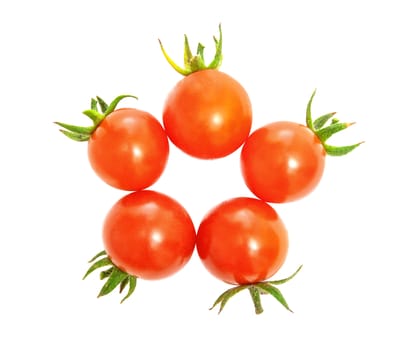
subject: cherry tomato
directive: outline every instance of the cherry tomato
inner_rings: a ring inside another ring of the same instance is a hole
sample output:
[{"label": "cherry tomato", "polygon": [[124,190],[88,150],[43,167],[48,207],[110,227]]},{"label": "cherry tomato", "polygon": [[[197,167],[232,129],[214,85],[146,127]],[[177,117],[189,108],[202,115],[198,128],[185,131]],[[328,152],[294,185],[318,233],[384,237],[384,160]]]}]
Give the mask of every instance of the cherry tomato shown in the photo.
[{"label": "cherry tomato", "polygon": [[209,272],[222,281],[232,284],[249,284],[264,281],[276,273],[285,261],[288,249],[288,236],[287,231],[282,221],[274,209],[266,202],[253,198],[239,197],[222,202],[206,214],[198,228],[196,246],[200,258]]},{"label": "cherry tomato", "polygon": [[250,132],[252,121],[252,114],[251,103],[247,93],[239,82],[228,75],[215,69],[207,69],[196,71],[182,79],[173,89],[168,96],[164,106],[163,115],[163,124],[170,139],[179,149],[192,156],[203,159],[211,159],[224,157],[235,151],[244,143]]},{"label": "cherry tomato", "polygon": [[97,127],[88,140],[88,155],[91,166],[101,179],[110,185],[123,190],[134,191],[146,188],[156,182],[163,172],[167,163],[169,152],[169,145],[167,136],[162,126],[157,119],[147,112],[132,108],[122,108],[111,112]]},{"label": "cherry tomato", "polygon": [[321,180],[324,170],[326,152],[321,142],[314,132],[304,125],[287,121],[281,121],[268,124],[254,131],[243,146],[240,159],[242,174],[247,187],[259,198],[267,202],[278,203],[289,202],[300,199],[312,192]]},{"label": "cherry tomato", "polygon": [[195,246],[196,232],[192,221],[186,210],[176,201],[166,195],[153,191],[145,190],[130,193],[119,200],[111,209],[106,217],[103,228],[103,239],[106,252],[112,263],[125,273],[144,279],[159,279],[167,277],[180,270],[191,258]]}]

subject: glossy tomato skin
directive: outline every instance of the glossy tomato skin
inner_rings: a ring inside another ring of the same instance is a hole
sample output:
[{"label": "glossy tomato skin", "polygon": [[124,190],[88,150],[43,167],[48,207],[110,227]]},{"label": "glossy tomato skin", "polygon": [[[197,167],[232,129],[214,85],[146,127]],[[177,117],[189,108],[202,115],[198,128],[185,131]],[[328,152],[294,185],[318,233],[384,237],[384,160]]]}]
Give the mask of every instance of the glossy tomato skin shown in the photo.
[{"label": "glossy tomato skin", "polygon": [[103,229],[103,239],[106,253],[114,264],[123,271],[131,275],[144,279],[159,279],[167,277],[179,271],[190,259],[195,247],[196,233],[194,225],[187,211],[176,201],[172,198],[156,191],[145,190],[130,193],[119,200],[111,209],[105,219]]},{"label": "glossy tomato skin", "polygon": [[203,219],[198,229],[196,245],[199,256],[204,265],[209,272],[222,281],[232,284],[250,284],[266,280],[278,271],[286,259],[288,248],[288,234],[284,224],[274,209],[265,202],[254,198],[238,197],[223,202],[209,211]]},{"label": "glossy tomato skin", "polygon": [[247,186],[257,197],[267,202],[278,203],[290,202],[303,198],[315,189],[322,177],[325,165],[325,151],[319,139],[310,129],[303,125],[288,121],[281,121],[268,124],[256,130],[251,134],[242,148],[240,160],[242,175]]},{"label": "glossy tomato skin", "polygon": [[124,190],[133,191],[144,189],[156,182],[163,172],[166,166],[169,154],[169,143],[165,131],[157,119],[147,112],[132,108],[122,108],[114,111],[105,118],[91,135],[88,144],[88,155],[91,166],[100,178],[113,187]]},{"label": "glossy tomato skin", "polygon": [[252,122],[252,111],[250,99],[247,93],[240,83],[225,73],[211,69],[194,72],[182,79],[173,89],[168,96],[164,106],[163,115],[163,124],[170,139],[179,149],[192,156],[203,159],[210,159],[219,158],[229,155],[240,147],[249,135]]}]

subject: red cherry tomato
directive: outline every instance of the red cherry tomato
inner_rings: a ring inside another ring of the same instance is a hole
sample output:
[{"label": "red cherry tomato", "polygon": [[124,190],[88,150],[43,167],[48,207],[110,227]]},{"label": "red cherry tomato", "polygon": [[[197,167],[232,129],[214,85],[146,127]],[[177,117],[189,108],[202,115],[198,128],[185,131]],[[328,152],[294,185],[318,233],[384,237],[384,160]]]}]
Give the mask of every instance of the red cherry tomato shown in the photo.
[{"label": "red cherry tomato", "polygon": [[198,229],[196,245],[199,256],[207,270],[217,278],[231,284],[249,284],[263,281],[274,275],[284,263],[288,249],[288,236],[287,231],[282,221],[274,209],[268,204],[263,201],[252,198],[238,197],[223,202],[209,211],[203,219]]},{"label": "red cherry tomato", "polygon": [[144,279],[159,279],[167,277],[177,272],[190,260],[195,246],[196,232],[192,221],[186,210],[175,200],[163,194],[153,191],[146,190],[128,194],[117,202],[110,210],[105,220],[103,230],[103,239],[106,252],[112,262],[123,272]]},{"label": "red cherry tomato", "polygon": [[258,129],[251,134],[242,148],[241,157],[241,169],[244,180],[248,188],[259,198],[265,201],[276,203],[290,202],[304,197],[314,190],[321,180],[324,171],[326,151],[318,137],[307,127],[297,123],[286,121],[282,121],[269,124]]},{"label": "red cherry tomato", "polygon": [[163,110],[163,124],[170,139],[179,149],[192,156],[203,159],[221,158],[230,154],[239,148],[247,138],[251,129],[252,117],[251,103],[247,93],[238,81],[228,75],[215,69],[207,69],[196,71],[182,79],[173,89],[168,96]]},{"label": "red cherry tomato", "polygon": [[111,112],[97,127],[90,137],[88,144],[88,155],[91,166],[100,178],[110,185],[123,190],[134,191],[146,188],[156,182],[163,172],[167,163],[169,152],[169,144],[164,129],[157,119],[147,112],[132,108],[122,108]]}]

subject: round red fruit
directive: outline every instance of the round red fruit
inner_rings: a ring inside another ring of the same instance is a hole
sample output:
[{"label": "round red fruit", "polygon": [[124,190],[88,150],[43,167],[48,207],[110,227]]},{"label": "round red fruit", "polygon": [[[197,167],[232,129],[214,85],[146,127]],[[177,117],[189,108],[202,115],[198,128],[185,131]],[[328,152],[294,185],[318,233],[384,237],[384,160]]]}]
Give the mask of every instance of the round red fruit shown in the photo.
[{"label": "round red fruit", "polygon": [[124,273],[144,279],[160,279],[172,275],[184,267],[191,257],[195,247],[196,233],[192,220],[186,210],[173,198],[155,191],[146,190],[128,194],[117,202],[110,210],[105,220],[103,230],[103,239],[106,252],[112,263]]},{"label": "round red fruit", "polygon": [[88,144],[88,155],[91,166],[99,177],[112,186],[123,190],[134,191],[144,189],[155,183],[162,174],[166,166],[169,154],[169,144],[165,131],[157,119],[147,112],[132,108],[123,108],[111,112],[97,127],[90,137]]},{"label": "round red fruit", "polygon": [[251,128],[252,118],[251,102],[247,93],[240,83],[228,75],[215,69],[207,69],[200,71],[194,72],[181,80],[173,89],[168,96],[163,110],[163,124],[170,139],[179,149],[192,156],[203,159],[211,159],[225,157],[239,148],[244,142],[248,136]]},{"label": "round red fruit", "polygon": [[304,197],[314,190],[321,180],[324,170],[326,152],[320,140],[314,132],[304,125],[288,121],[271,123],[256,130],[249,137],[242,148],[241,157],[241,169],[244,180],[248,188],[259,198],[267,202],[278,203],[290,202]]},{"label": "round red fruit", "polygon": [[274,209],[268,204],[263,201],[254,198],[238,197],[223,202],[209,211],[203,219],[198,229],[196,245],[199,256],[207,270],[217,278],[227,283],[240,285],[257,283],[266,280],[275,274],[283,264],[286,258],[288,249],[288,233],[282,221]]}]

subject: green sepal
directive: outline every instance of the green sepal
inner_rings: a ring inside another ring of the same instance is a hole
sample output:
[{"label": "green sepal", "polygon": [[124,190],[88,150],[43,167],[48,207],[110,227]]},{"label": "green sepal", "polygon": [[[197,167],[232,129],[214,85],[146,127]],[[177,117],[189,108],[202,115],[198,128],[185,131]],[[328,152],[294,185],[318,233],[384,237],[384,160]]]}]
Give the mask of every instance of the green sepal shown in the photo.
[{"label": "green sepal", "polygon": [[[104,119],[115,110],[119,102],[123,99],[129,97],[137,99],[137,97],[133,95],[120,95],[113,100],[109,105],[102,99],[98,95],[95,100],[93,97],[91,100],[91,104],[90,108],[82,112],[85,115],[92,121],[93,125],[89,126],[79,126],[58,122],[54,123],[64,128],[60,130],[65,136],[75,141],[88,141],[93,133]],[[99,112],[99,106],[102,112]]]},{"label": "green sepal", "polygon": [[224,307],[231,297],[245,289],[248,288],[248,285],[241,285],[227,290],[219,296],[210,309],[211,310],[220,303],[220,307],[218,313],[221,313]]},{"label": "green sepal", "polygon": [[92,133],[93,129],[93,127],[89,126],[85,127],[77,126],[60,122],[53,122],[56,124],[60,126],[68,131],[79,134],[88,135],[89,135]]},{"label": "green sepal", "polygon": [[243,290],[248,289],[255,308],[255,313],[258,314],[262,313],[263,311],[261,300],[261,295],[270,294],[282,305],[289,311],[293,312],[289,307],[286,300],[279,289],[275,285],[283,284],[289,281],[298,274],[301,269],[303,265],[301,265],[293,274],[288,277],[284,279],[272,281],[265,281],[249,284],[245,284],[236,286],[229,289],[222,293],[216,300],[210,309],[211,310],[218,305],[220,305],[218,313],[220,314],[229,300],[235,295]]},{"label": "green sepal", "polygon": [[217,39],[214,35],[213,37],[215,44],[215,55],[212,61],[208,66],[209,69],[217,69],[221,66],[223,58],[222,50],[222,46],[223,42],[221,24],[219,26],[219,39]]},{"label": "green sepal", "polygon": [[[136,96],[132,95],[121,95],[117,97],[106,107],[106,106],[101,107],[106,109],[104,111],[104,115],[105,117],[107,116],[115,110],[119,102],[125,98],[131,97],[130,98],[138,99]],[[99,97],[98,99],[100,99]]]},{"label": "green sepal", "polygon": [[[330,137],[339,132],[346,129],[355,123],[349,123],[341,122],[336,118],[332,117],[336,114],[335,112],[326,114],[318,118],[313,121],[311,109],[316,90],[314,90],[310,98],[306,108],[306,126],[316,134],[328,155],[337,156],[342,156],[347,154],[359,146],[362,142],[356,144],[345,146],[332,146],[325,143]],[[332,118],[331,123],[327,126],[324,125]]]},{"label": "green sepal", "polygon": [[128,287],[127,293],[121,301],[121,304],[132,295],[136,287],[137,277],[129,274],[123,271],[116,266],[107,255],[106,251],[102,251],[96,255],[88,262],[92,264],[86,272],[83,278],[84,279],[91,273],[100,268],[107,267],[107,269],[100,272],[100,279],[103,280],[107,279],[99,292],[98,297],[101,297],[111,293],[115,289],[119,286],[119,293],[122,293],[125,288]]},{"label": "green sepal", "polygon": [[97,269],[103,267],[107,266],[111,266],[112,264],[111,260],[107,257],[106,257],[104,258],[103,258],[94,262],[87,271],[83,277],[84,280],[90,273],[91,273]]},{"label": "green sepal", "polygon": [[99,104],[100,108],[103,113],[105,113],[108,107],[108,105],[101,97],[97,96],[96,97],[97,101]]},{"label": "green sepal", "polygon": [[122,303],[132,295],[136,288],[137,278],[134,276],[128,276],[126,280],[125,286],[122,289],[120,285],[120,293],[121,293],[126,285],[128,285],[128,290],[126,296],[122,299],[120,303]]},{"label": "green sepal", "polygon": [[107,252],[104,250],[102,251],[97,254],[91,259],[87,262],[91,263],[98,259],[99,258],[103,256],[107,256]]},{"label": "green sepal", "polygon": [[[191,60],[193,59],[193,55],[191,50],[190,47],[187,35],[184,35],[184,65],[185,67],[189,65]],[[163,48],[162,44],[161,47],[162,48]],[[182,69],[181,67],[180,69]]]},{"label": "green sepal", "polygon": [[74,141],[82,142],[83,141],[88,141],[90,137],[90,135],[86,134],[85,135],[83,134],[76,133],[61,129],[60,130],[61,134],[62,133],[69,138]]},{"label": "green sepal", "polygon": [[129,278],[124,278],[126,279],[122,280],[119,286],[119,293],[123,293],[122,292],[129,283]]},{"label": "green sepal", "polygon": [[96,110],[92,109],[88,109],[90,110],[84,110],[82,113],[91,119],[94,124],[92,127],[94,129],[91,131],[94,131],[96,125],[97,126],[103,120],[105,116],[101,113]]},{"label": "green sepal", "polygon": [[315,130],[317,130],[323,127],[327,122],[329,120],[336,114],[336,112],[332,112],[324,115],[320,117],[319,117],[313,121],[313,126]]},{"label": "green sepal", "polygon": [[221,65],[223,56],[222,53],[222,41],[223,43],[221,24],[219,26],[219,40],[214,36],[215,48],[215,54],[213,59],[208,65],[205,63],[204,52],[204,45],[198,43],[196,55],[193,55],[190,48],[189,41],[187,35],[184,35],[184,55],[183,53],[184,68],[175,63],[173,59],[169,56],[163,46],[162,42],[158,39],[160,46],[162,52],[166,60],[171,66],[174,69],[179,73],[186,76],[194,72],[203,70],[208,69],[218,69]]},{"label": "green sepal", "polygon": [[325,148],[327,154],[331,156],[341,156],[345,155],[349,153],[359,146],[365,142],[360,142],[355,144],[344,146],[338,146],[324,145],[324,149]]},{"label": "green sepal", "polygon": [[198,43],[197,52],[197,56],[201,58],[202,63],[204,63],[205,59],[204,61],[204,49],[205,47],[200,43]]},{"label": "green sepal", "polygon": [[179,73],[182,75],[186,76],[186,75],[190,74],[190,73],[178,65],[177,65],[175,61],[172,60],[172,59],[167,53],[163,46],[162,42],[161,42],[158,38],[161,49],[161,50],[166,60],[171,66],[174,69]]},{"label": "green sepal", "polygon": [[259,283],[255,286],[261,291],[263,291],[271,295],[281,304],[289,311],[292,312],[287,303],[280,290],[269,282],[265,283]]},{"label": "green sepal", "polygon": [[308,102],[306,110],[306,125],[310,130],[315,131],[313,124],[312,114],[311,110],[313,99],[316,93],[316,89],[315,89],[312,94]]},{"label": "green sepal", "polygon": [[91,101],[91,110],[98,111],[98,101],[96,99],[92,98]]},{"label": "green sepal", "polygon": [[296,276],[299,272],[302,269],[303,265],[300,265],[296,271],[291,275],[288,277],[284,279],[268,281],[273,285],[279,285],[284,284],[288,282]]},{"label": "green sepal", "polygon": [[128,275],[124,272],[117,268],[113,268],[113,270],[108,278],[106,282],[101,289],[99,293],[98,297],[104,296],[112,292],[115,288],[121,284],[121,283]]},{"label": "green sepal", "polygon": [[354,124],[354,123],[333,122],[333,123],[328,126],[321,129],[317,130],[317,135],[322,142],[323,144],[332,136],[338,132],[343,130]]},{"label": "green sepal", "polygon": [[112,267],[106,270],[102,271],[101,271],[99,275],[100,279],[101,280],[105,279],[110,276],[113,271],[114,267]]}]

